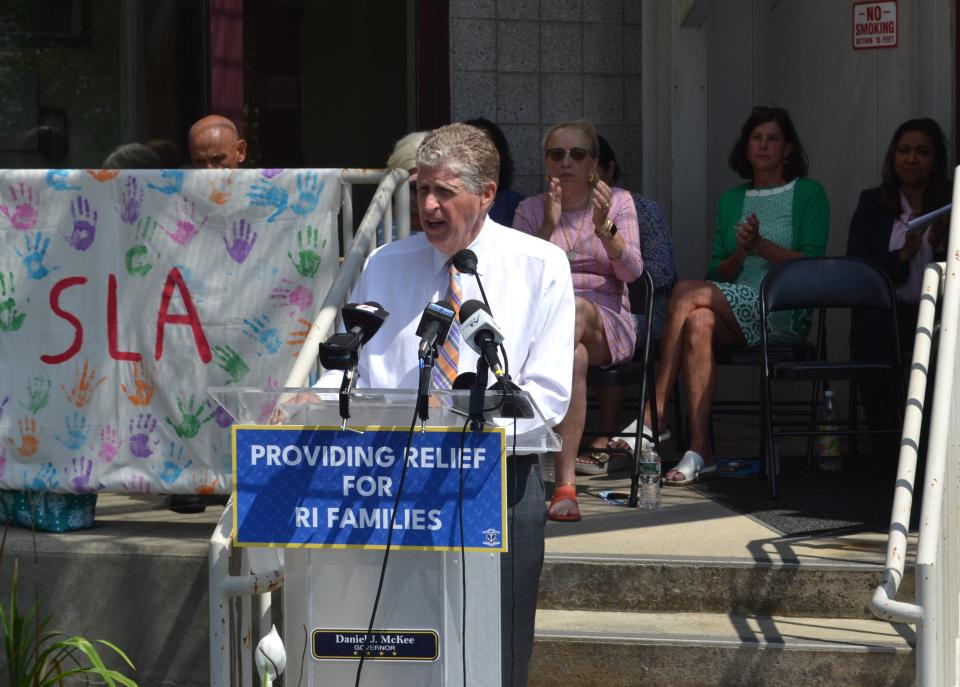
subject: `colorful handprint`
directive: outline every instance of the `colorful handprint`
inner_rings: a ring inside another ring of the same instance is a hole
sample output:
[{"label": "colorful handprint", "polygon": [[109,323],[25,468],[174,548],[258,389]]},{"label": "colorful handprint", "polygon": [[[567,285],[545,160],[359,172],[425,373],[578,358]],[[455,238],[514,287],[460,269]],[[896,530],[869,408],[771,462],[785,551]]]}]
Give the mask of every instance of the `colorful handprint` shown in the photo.
[{"label": "colorful handprint", "polygon": [[14,297],[15,292],[14,275],[10,271],[5,279],[3,272],[0,272],[0,332],[10,332],[20,330],[26,317],[26,313],[19,312],[16,307],[16,303]]},{"label": "colorful handprint", "polygon": [[46,177],[46,181],[49,187],[57,191],[77,191],[82,190],[80,186],[73,185],[69,184],[69,177],[72,170],[62,169],[52,169],[47,172]]},{"label": "colorful handprint", "polygon": [[133,239],[138,243],[127,250],[125,257],[125,266],[129,276],[142,277],[149,273],[153,266],[152,258],[148,246],[152,240],[158,226],[157,222],[153,217],[149,216],[138,220]]},{"label": "colorful handprint", "polygon": [[26,457],[36,454],[39,446],[39,432],[35,418],[30,417],[23,417],[18,422],[18,430],[20,434],[20,443],[16,447],[17,451],[21,456]]},{"label": "colorful handprint", "polygon": [[284,171],[285,168],[264,168],[260,170],[262,176],[268,179],[271,179],[277,176]]},{"label": "colorful handprint", "polygon": [[[214,414],[207,403],[195,403],[194,397],[190,397],[188,404],[184,408],[183,399],[177,398],[177,405],[181,418],[179,422],[174,422],[170,417],[166,418],[166,422],[172,427],[179,437],[184,438],[193,438],[198,434],[203,424],[209,421],[213,418]],[[211,411],[205,417],[201,417],[207,411]]]},{"label": "colorful handprint", "polygon": [[112,180],[119,176],[120,170],[114,169],[86,169],[87,174],[100,183]]},{"label": "colorful handprint", "polygon": [[123,492],[129,493],[148,494],[152,493],[152,485],[150,481],[142,475],[134,475],[121,480],[121,485]]},{"label": "colorful handprint", "polygon": [[233,180],[235,172],[231,171],[226,174],[220,173],[210,181],[210,189],[209,200],[216,205],[224,205],[230,198]]},{"label": "colorful handprint", "polygon": [[129,423],[129,434],[128,447],[130,454],[137,458],[145,459],[153,455],[153,448],[159,444],[159,439],[154,436],[158,423],[155,417],[149,413],[140,413],[136,421],[131,419]]},{"label": "colorful handprint", "polygon": [[300,276],[311,279],[316,276],[320,266],[321,258],[318,252],[326,247],[326,239],[320,240],[319,230],[311,226],[306,226],[305,238],[302,230],[298,230],[297,234],[298,250],[298,256],[296,260],[288,250],[288,256],[291,262],[295,267]]},{"label": "colorful handprint", "polygon": [[21,252],[19,248],[13,247],[16,253],[21,259],[28,278],[36,280],[44,279],[50,272],[57,270],[59,266],[48,267],[43,263],[50,243],[49,237],[43,237],[39,231],[35,233],[32,243],[29,235],[24,236],[25,251]]},{"label": "colorful handprint", "polygon": [[71,466],[64,469],[64,476],[69,478],[71,487],[75,493],[92,493],[98,490],[100,487],[94,485],[91,481],[93,469],[93,461],[83,456],[79,456],[71,459]]},{"label": "colorful handprint", "polygon": [[305,287],[285,278],[284,278],[280,285],[275,286],[272,291],[269,299],[274,303],[274,307],[284,307],[290,305],[294,306],[301,312],[309,309],[312,305],[314,300],[312,292]]},{"label": "colorful handprint", "polygon": [[199,495],[211,495],[215,494],[220,479],[213,473],[209,471],[205,471],[203,475],[193,475],[191,482],[193,492]]},{"label": "colorful handprint", "polygon": [[72,422],[68,414],[64,416],[66,432],[65,436],[55,435],[55,439],[65,447],[73,452],[83,447],[87,439],[86,417],[74,411]]},{"label": "colorful handprint", "polygon": [[6,447],[0,442],[0,479],[2,479],[6,472],[6,465],[7,461],[6,452]]},{"label": "colorful handprint", "polygon": [[273,222],[286,208],[288,204],[288,194],[285,190],[269,181],[265,181],[252,185],[247,195],[250,200],[252,206],[272,207],[275,211],[267,218],[267,222]]},{"label": "colorful handprint", "polygon": [[289,207],[295,213],[301,215],[306,215],[315,210],[319,202],[321,193],[326,182],[321,181],[317,172],[311,171],[297,174],[297,188],[298,192],[296,202]]},{"label": "colorful handprint", "polygon": [[42,377],[34,376],[27,384],[27,388],[28,402],[25,404],[21,402],[20,405],[26,409],[32,414],[36,414],[48,404],[51,387],[51,380]]},{"label": "colorful handprint", "polygon": [[217,425],[222,428],[228,427],[232,424],[233,420],[232,416],[229,413],[223,406],[218,404],[214,411],[214,420]]},{"label": "colorful handprint", "polygon": [[234,222],[232,226],[232,242],[228,241],[226,236],[222,237],[230,258],[241,265],[248,257],[257,239],[257,233],[253,231],[251,225],[241,218],[238,222]]},{"label": "colorful handprint", "polygon": [[302,318],[298,318],[298,323],[304,328],[301,330],[297,330],[291,331],[289,337],[286,341],[287,344],[295,348],[293,355],[297,355],[297,353],[306,341],[308,335],[313,324],[307,320]]},{"label": "colorful handprint", "polygon": [[120,204],[118,211],[121,221],[132,226],[137,221],[140,216],[144,195],[144,191],[135,176],[129,176],[126,180],[121,191],[120,200]]},{"label": "colorful handprint", "polygon": [[59,485],[59,481],[56,477],[58,470],[53,465],[51,461],[40,465],[40,467],[31,481],[29,474],[26,470],[24,472],[23,489],[27,491],[48,491],[56,489]]},{"label": "colorful handprint", "polygon": [[247,336],[259,342],[267,351],[270,354],[276,353],[282,346],[282,341],[276,329],[273,327],[269,318],[266,314],[262,314],[252,320],[244,318],[245,327],[244,332]]},{"label": "colorful handprint", "polygon": [[184,171],[177,169],[167,169],[162,172],[160,176],[161,183],[157,184],[153,182],[148,182],[148,188],[159,192],[166,195],[174,195],[180,193],[183,185],[184,175]]},{"label": "colorful handprint", "polygon": [[2,419],[5,409],[5,408],[8,403],[10,399],[9,395],[5,395],[0,403],[0,419]]},{"label": "colorful handprint", "polygon": [[98,453],[99,460],[104,463],[110,463],[118,454],[122,444],[122,441],[118,432],[113,426],[107,425],[100,430],[100,447]]},{"label": "colorful handprint", "polygon": [[64,235],[65,239],[70,246],[79,251],[87,251],[91,246],[95,239],[98,214],[96,210],[91,210],[89,200],[80,195],[71,204],[71,214],[73,218],[72,233],[68,236]]},{"label": "colorful handprint", "polygon": [[37,224],[39,218],[40,200],[40,193],[35,191],[21,182],[16,189],[12,184],[9,188],[10,205],[0,204],[0,210],[7,218],[14,229],[25,231],[33,229]]},{"label": "colorful handprint", "polygon": [[185,469],[189,467],[192,463],[192,458],[183,464],[184,452],[184,447],[171,440],[167,453],[167,458],[164,462],[162,468],[157,474],[158,478],[164,483],[168,485],[177,481]]},{"label": "colorful handprint", "polygon": [[215,345],[212,350],[213,355],[216,362],[229,376],[226,384],[232,384],[238,382],[245,374],[249,372],[249,366],[231,347],[227,346]]},{"label": "colorful handprint", "polygon": [[194,202],[185,197],[181,201],[176,204],[177,222],[177,230],[172,232],[165,227],[161,226],[163,230],[172,240],[181,245],[187,245],[199,231],[206,224],[208,217],[204,216],[198,227],[196,220],[196,206]]},{"label": "colorful handprint", "polygon": [[152,399],[156,389],[156,383],[153,372],[148,371],[143,361],[131,362],[133,381],[130,390],[125,383],[121,383],[121,390],[134,406],[148,406]]},{"label": "colorful handprint", "polygon": [[106,379],[105,375],[96,380],[96,371],[95,367],[90,365],[88,360],[84,359],[82,371],[78,362],[76,366],[76,380],[73,387],[68,390],[65,385],[60,385],[65,394],[67,401],[73,404],[78,408],[82,408],[88,404],[91,399],[94,392]]}]

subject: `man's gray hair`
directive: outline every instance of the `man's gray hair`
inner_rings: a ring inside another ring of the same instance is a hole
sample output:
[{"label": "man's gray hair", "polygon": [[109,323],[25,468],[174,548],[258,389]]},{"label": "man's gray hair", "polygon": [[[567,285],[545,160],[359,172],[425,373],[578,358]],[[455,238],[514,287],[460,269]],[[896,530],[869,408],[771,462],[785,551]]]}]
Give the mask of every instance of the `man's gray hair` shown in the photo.
[{"label": "man's gray hair", "polygon": [[461,179],[472,193],[479,193],[491,181],[496,183],[498,179],[500,159],[496,148],[489,136],[479,128],[461,123],[453,123],[439,128],[429,133],[418,148],[416,158],[418,168],[437,168],[445,166]]}]

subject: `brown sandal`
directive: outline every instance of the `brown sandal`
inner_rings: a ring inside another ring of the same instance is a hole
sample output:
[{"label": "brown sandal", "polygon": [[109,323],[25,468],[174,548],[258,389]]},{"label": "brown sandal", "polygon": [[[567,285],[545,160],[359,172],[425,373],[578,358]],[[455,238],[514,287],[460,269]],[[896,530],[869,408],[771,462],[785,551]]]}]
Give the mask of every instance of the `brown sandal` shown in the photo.
[{"label": "brown sandal", "polygon": [[555,504],[564,500],[573,500],[575,509],[566,515],[554,515],[551,510],[548,510],[548,519],[553,521],[562,522],[573,522],[580,521],[582,517],[580,513],[575,486],[575,482],[561,482],[556,484],[549,508],[552,509]]}]

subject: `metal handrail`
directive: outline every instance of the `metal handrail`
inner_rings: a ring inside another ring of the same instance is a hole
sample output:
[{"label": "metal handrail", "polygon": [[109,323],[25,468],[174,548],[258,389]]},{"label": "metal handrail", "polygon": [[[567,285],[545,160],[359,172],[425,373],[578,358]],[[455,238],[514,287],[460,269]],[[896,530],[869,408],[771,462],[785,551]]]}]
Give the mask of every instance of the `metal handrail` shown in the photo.
[{"label": "metal handrail", "polygon": [[[252,599],[258,599],[259,637],[265,636],[271,628],[272,592],[283,586],[284,572],[282,560],[272,559],[269,554],[258,555],[259,549],[240,550],[240,568],[252,572],[231,575],[233,504],[231,499],[223,513],[208,544],[210,649],[210,683],[212,687],[253,686],[252,663],[254,644]],[[345,257],[337,276],[318,312],[284,385],[291,388],[304,386],[317,359],[319,341],[333,331],[339,312],[362,269],[366,256],[377,241],[377,227],[383,225],[383,241],[390,242],[395,218],[397,239],[406,238],[410,232],[409,191],[405,183],[410,175],[403,169],[384,170],[344,169],[341,173],[341,221]],[[352,185],[377,183],[378,187],[357,231],[353,231]],[[236,651],[240,644],[249,655]],[[242,599],[239,610],[235,608],[237,599]]]},{"label": "metal handrail", "polygon": [[[922,618],[917,629],[917,684],[922,687],[957,683],[956,647],[960,630],[957,626],[956,592],[957,588],[955,560],[960,543],[960,533],[955,523],[956,455],[947,451],[953,432],[951,413],[956,413],[955,401],[960,404],[955,387],[958,337],[960,328],[960,213],[952,215],[947,249],[936,373],[934,382],[932,410],[927,451],[916,561],[917,602],[922,608]],[[960,203],[960,167],[954,174],[953,205]],[[951,521],[945,528],[944,519],[949,517]],[[945,496],[949,507],[944,510]]]},{"label": "metal handrail", "polygon": [[[946,263],[929,266],[925,269],[898,471],[884,574],[871,602],[871,610],[882,619],[916,624],[916,674],[918,687],[939,687],[946,684],[957,684],[960,665],[956,647],[960,642],[960,620],[956,600],[960,593],[957,577],[960,564],[960,532],[956,526],[956,516],[960,503],[957,481],[960,473],[956,452],[949,453],[950,442],[957,442],[956,420],[960,412],[957,359],[958,339],[960,335],[960,217],[952,214],[948,242]],[[916,585],[916,604],[895,601],[903,577],[920,432],[923,415],[938,295],[942,304],[938,342],[915,569]],[[960,170],[959,166],[954,174],[953,204],[960,202]]]},{"label": "metal handrail", "polygon": [[903,425],[884,572],[871,600],[871,609],[878,618],[888,621],[915,624],[922,620],[922,607],[918,604],[894,600],[902,582],[907,552],[907,539],[911,514],[919,446],[938,298],[941,293],[944,267],[942,263],[927,265],[924,273]]}]

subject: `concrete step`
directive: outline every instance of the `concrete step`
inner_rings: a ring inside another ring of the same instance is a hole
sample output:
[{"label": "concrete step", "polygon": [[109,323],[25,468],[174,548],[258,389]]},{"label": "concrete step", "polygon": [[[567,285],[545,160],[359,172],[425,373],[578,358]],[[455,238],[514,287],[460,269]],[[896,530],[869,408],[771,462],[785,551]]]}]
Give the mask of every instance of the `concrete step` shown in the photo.
[{"label": "concrete step", "polygon": [[914,685],[913,628],[872,620],[850,619],[819,619],[715,613],[641,613],[540,610],[537,616],[536,641],[530,673],[530,687],[552,687],[559,684],[600,685],[607,687],[701,687],[723,685],[742,687],[794,687],[800,685],[855,685],[859,687],[894,687]]},{"label": "concrete step", "polygon": [[[547,554],[541,579],[538,607],[544,609],[571,610],[728,613],[806,617],[873,618],[868,604],[883,571],[883,565],[867,562],[790,560],[784,561],[714,558]],[[898,599],[912,602],[913,570],[907,569]]]}]

